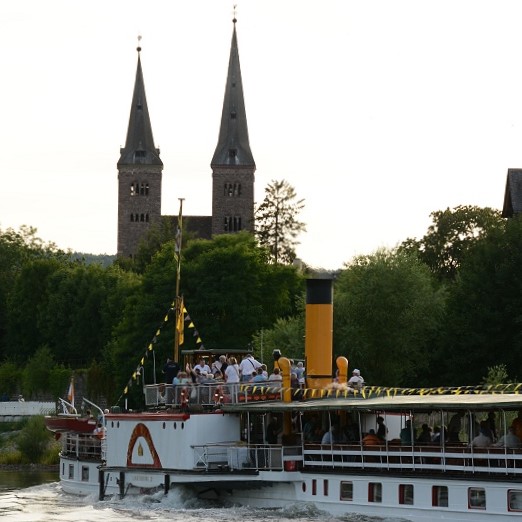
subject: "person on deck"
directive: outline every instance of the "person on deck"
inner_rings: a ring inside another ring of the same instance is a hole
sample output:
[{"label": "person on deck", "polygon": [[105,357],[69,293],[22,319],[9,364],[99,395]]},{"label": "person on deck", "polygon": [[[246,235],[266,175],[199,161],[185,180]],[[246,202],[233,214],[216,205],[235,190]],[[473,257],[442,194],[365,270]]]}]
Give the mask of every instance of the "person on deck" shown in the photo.
[{"label": "person on deck", "polygon": [[478,435],[473,438],[469,445],[470,447],[475,448],[485,448],[491,446],[492,441],[489,435],[489,429],[485,420],[480,423],[480,431]]},{"label": "person on deck", "polygon": [[376,435],[374,430],[370,429],[368,434],[363,437],[362,442],[363,446],[376,446],[381,445],[383,444],[383,440],[382,440]]},{"label": "person on deck", "polygon": [[376,435],[381,441],[385,441],[386,440],[387,432],[388,431],[386,426],[384,422],[384,418],[382,416],[378,416],[377,419],[377,423],[378,427]]},{"label": "person on deck", "polygon": [[170,358],[167,358],[166,363],[163,369],[163,373],[165,376],[165,383],[169,385],[173,383],[173,380],[177,375],[180,369],[178,364]]},{"label": "person on deck", "polygon": [[447,428],[448,442],[460,442],[459,436],[461,429],[462,418],[464,417],[465,413],[464,411],[459,411],[452,416],[450,420]]},{"label": "person on deck", "polygon": [[240,373],[241,377],[241,382],[248,382],[256,373],[258,369],[263,365],[255,359],[252,354],[246,354],[243,358],[239,366]]},{"label": "person on deck", "polygon": [[401,429],[400,434],[401,445],[411,445],[413,440],[412,427],[411,421],[409,418],[405,423],[405,427]]},{"label": "person on deck", "polygon": [[348,380],[348,386],[349,386],[355,389],[360,389],[364,386],[365,382],[363,377],[362,377],[359,369],[354,369],[352,373],[352,377]]},{"label": "person on deck", "polygon": [[432,441],[432,431],[428,424],[423,424],[421,428],[421,431],[418,436],[416,440],[417,444],[427,445],[431,443]]},{"label": "person on deck", "polygon": [[513,427],[510,426],[507,433],[500,438],[493,446],[496,447],[512,448],[514,449],[522,447],[522,443],[520,439],[516,435]]},{"label": "person on deck", "polygon": [[197,372],[199,369],[200,373],[205,372],[208,374],[211,373],[211,369],[203,357],[199,357],[198,364],[195,365],[193,369]]},{"label": "person on deck", "polygon": [[280,386],[282,382],[282,376],[279,368],[275,367],[269,377],[268,380],[269,381],[271,386]]},{"label": "person on deck", "polygon": [[522,440],[522,410],[519,410],[518,415],[512,422],[512,426],[514,430],[514,434],[521,440]]}]

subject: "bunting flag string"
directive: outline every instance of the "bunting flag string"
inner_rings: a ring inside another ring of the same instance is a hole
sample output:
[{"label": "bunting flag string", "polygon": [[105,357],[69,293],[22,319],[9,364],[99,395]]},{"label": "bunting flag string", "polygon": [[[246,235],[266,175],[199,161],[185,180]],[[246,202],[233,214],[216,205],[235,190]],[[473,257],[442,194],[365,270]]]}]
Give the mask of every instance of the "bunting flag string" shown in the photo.
[{"label": "bunting flag string", "polygon": [[173,302],[165,314],[163,322],[157,329],[154,335],[151,340],[148,344],[144,354],[141,358],[136,368],[133,372],[117,402],[119,402],[123,396],[128,394],[129,388],[132,387],[133,381],[137,380],[139,374],[140,368],[144,365],[145,361],[149,354],[154,348],[154,346],[157,342],[158,338],[161,334],[161,330],[169,320],[175,311],[175,307],[176,303]]},{"label": "bunting flag string", "polygon": [[292,400],[303,400],[333,398],[353,398],[368,399],[380,397],[386,397],[424,395],[438,395],[501,394],[521,394],[522,383],[505,384],[451,387],[421,388],[408,388],[373,386],[366,386],[359,390],[337,384],[328,386],[324,388],[285,388],[263,383],[245,383],[240,385],[240,391],[248,395],[252,395],[252,399],[275,396],[290,390]]},{"label": "bunting flag string", "polygon": [[[163,322],[157,329],[153,337],[147,346],[145,352],[135,370],[132,374],[118,400],[119,403],[123,396],[128,394],[129,389],[138,378],[140,368],[143,366],[148,355],[154,348],[162,329],[173,315],[175,318],[176,306],[176,302],[172,302],[170,307],[165,314]],[[196,344],[198,345],[198,349],[204,349],[203,343],[198,331],[195,328],[195,326],[186,309],[183,298],[180,298],[180,309],[181,311],[176,321],[176,327],[178,331],[180,346],[184,341],[184,333],[185,323],[189,322],[187,328],[194,329],[193,337],[196,337]]]}]

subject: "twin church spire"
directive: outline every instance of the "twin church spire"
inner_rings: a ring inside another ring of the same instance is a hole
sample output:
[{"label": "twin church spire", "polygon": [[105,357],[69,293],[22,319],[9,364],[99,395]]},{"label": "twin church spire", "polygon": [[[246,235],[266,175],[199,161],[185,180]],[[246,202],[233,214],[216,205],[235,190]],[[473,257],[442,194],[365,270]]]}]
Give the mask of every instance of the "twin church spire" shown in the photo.
[{"label": "twin church spire", "polygon": [[[201,238],[209,238],[216,234],[237,232],[243,230],[253,231],[254,193],[254,181],[255,163],[250,148],[236,31],[236,19],[234,18],[232,39],[218,142],[211,163],[213,181],[212,188],[212,216],[185,216],[184,225]],[[159,149],[155,147],[150,116],[148,110],[141,61],[141,47],[138,47],[138,63],[125,146],[120,149],[120,158],[117,164],[119,189],[118,200],[118,257],[134,257],[140,241],[144,239],[151,226],[161,220],[161,182],[163,166]]]}]

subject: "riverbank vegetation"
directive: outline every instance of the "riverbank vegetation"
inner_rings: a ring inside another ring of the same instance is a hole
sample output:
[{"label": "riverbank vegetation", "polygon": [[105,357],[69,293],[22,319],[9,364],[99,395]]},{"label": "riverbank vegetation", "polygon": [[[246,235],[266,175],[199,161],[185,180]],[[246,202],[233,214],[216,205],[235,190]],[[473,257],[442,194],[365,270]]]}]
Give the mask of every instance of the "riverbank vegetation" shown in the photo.
[{"label": "riverbank vegetation", "polygon": [[[522,279],[519,274],[522,263],[522,222],[520,218],[502,219],[498,210],[464,206],[432,213],[432,224],[421,239],[406,239],[394,249],[384,249],[352,259],[334,273],[334,354],[348,357],[351,367],[360,367],[368,383],[386,386],[439,386],[480,384],[492,366],[504,365],[508,380],[520,382],[522,362]],[[72,373],[82,378],[84,396],[94,401],[104,396],[109,404],[122,404],[123,391],[138,382],[136,368],[145,367],[140,378],[161,383],[164,360],[172,354],[174,330],[173,309],[176,276],[175,239],[145,243],[139,266],[119,259],[107,266],[77,258],[39,240],[34,229],[23,227],[20,231],[0,231],[0,394],[7,398],[21,392],[27,398],[64,396]],[[181,284],[187,316],[183,348],[254,348],[255,354],[270,366],[272,350],[277,349],[291,358],[304,358],[305,278],[318,269],[275,262],[271,253],[250,234],[241,233],[205,240],[187,238],[183,246]]]},{"label": "riverbank vegetation", "polygon": [[8,422],[0,423],[0,466],[4,467],[7,466],[15,467],[27,465],[54,466],[59,463],[59,457],[60,445],[55,439],[52,433],[46,429],[43,416],[35,416],[20,422]]}]

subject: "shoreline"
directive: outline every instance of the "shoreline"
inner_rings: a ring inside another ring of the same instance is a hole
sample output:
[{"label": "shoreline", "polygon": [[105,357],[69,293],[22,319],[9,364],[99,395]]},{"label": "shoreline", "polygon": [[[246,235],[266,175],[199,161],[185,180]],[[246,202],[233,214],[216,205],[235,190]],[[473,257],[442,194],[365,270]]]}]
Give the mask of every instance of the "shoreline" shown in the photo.
[{"label": "shoreline", "polygon": [[54,472],[59,473],[59,464],[53,464],[49,465],[41,464],[0,464],[0,471],[11,471],[18,472],[22,471],[41,472]]}]

